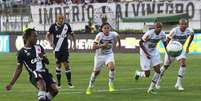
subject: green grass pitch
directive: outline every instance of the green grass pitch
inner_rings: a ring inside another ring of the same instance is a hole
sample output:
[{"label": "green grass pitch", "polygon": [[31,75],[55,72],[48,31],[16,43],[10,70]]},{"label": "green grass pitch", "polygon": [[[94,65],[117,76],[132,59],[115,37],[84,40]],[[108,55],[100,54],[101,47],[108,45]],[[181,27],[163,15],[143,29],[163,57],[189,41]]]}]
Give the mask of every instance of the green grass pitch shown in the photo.
[{"label": "green grass pitch", "polygon": [[[141,78],[137,81],[135,81],[134,76],[134,70],[140,69],[139,60],[139,54],[130,53],[126,54],[120,53],[115,53],[116,69],[116,75],[115,86],[117,91],[112,93],[108,92],[108,72],[106,68],[102,68],[101,74],[97,78],[95,84],[94,93],[89,96],[85,94],[85,90],[86,90],[93,65],[93,57],[94,53],[70,53],[70,61],[72,69],[72,77],[73,83],[76,87],[73,89],[69,89],[66,85],[66,78],[63,71],[62,80],[62,87],[58,95],[53,101],[201,101],[201,55],[190,55],[187,59],[187,68],[184,79],[183,84],[185,91],[179,93],[174,87],[176,80],[178,69],[179,66],[177,62],[174,62],[166,73],[161,82],[161,89],[157,91],[159,93],[156,95],[152,95],[145,93],[150,83],[154,71],[151,72],[152,74],[150,78]],[[24,68],[20,77],[17,82],[13,88],[13,90],[9,92],[5,92],[5,86],[10,80],[16,67],[16,53],[0,53],[0,101],[37,101],[37,90],[29,83],[28,78],[28,73]],[[55,76],[55,65],[54,61],[55,61],[53,53],[48,53],[48,58],[50,59],[50,63],[49,68],[51,73]]]}]

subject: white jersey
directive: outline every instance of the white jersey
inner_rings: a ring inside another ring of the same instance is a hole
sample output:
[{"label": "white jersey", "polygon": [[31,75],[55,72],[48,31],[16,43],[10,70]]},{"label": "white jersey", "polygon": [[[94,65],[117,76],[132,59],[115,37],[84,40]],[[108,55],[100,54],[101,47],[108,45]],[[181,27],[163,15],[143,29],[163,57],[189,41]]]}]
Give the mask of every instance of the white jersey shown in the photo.
[{"label": "white jersey", "polygon": [[[165,41],[166,36],[165,33],[166,32],[161,31],[158,35],[156,34],[154,29],[148,31],[142,36],[142,40],[145,42],[143,44],[148,53],[151,55],[155,53],[156,53],[157,49],[156,48],[157,44],[160,40]],[[141,51],[142,53],[142,49],[140,49]]]},{"label": "white jersey", "polygon": [[183,46],[185,42],[187,40],[188,36],[195,34],[194,33],[192,29],[188,27],[189,28],[186,28],[184,32],[181,31],[179,27],[177,27],[173,28],[170,32],[170,34],[168,34],[168,37],[173,41],[177,41],[181,43]]},{"label": "white jersey", "polygon": [[[105,55],[113,53],[112,49],[115,42],[116,38],[118,34],[115,32],[109,32],[109,35],[108,36],[104,35],[104,33],[103,32],[99,32],[96,36],[96,37],[95,42],[96,41],[98,44],[102,44],[106,41],[110,41],[109,42],[108,48],[104,49],[101,48],[97,49],[96,50],[96,55]],[[100,40],[96,40],[96,39],[99,39]]]}]

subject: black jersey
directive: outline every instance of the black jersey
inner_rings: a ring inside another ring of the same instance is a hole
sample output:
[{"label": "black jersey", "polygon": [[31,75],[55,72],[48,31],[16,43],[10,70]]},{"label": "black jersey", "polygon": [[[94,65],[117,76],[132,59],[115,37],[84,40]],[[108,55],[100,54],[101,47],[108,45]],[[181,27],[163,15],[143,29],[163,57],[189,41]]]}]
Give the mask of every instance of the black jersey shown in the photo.
[{"label": "black jersey", "polygon": [[57,51],[64,51],[68,50],[68,35],[71,34],[72,31],[70,25],[66,23],[65,23],[61,25],[59,25],[55,23],[56,24],[52,24],[50,27],[49,32],[52,33],[54,37],[53,41],[54,47],[55,45],[54,50]]},{"label": "black jersey", "polygon": [[18,51],[17,56],[17,63],[20,64],[24,64],[24,65],[28,71],[29,73],[33,73],[35,71],[41,72],[45,72],[48,70],[45,68],[45,64],[43,60],[39,55],[44,54],[45,54],[44,49],[43,50],[42,46],[38,45],[35,45],[29,48],[25,47],[22,48],[22,49]]}]

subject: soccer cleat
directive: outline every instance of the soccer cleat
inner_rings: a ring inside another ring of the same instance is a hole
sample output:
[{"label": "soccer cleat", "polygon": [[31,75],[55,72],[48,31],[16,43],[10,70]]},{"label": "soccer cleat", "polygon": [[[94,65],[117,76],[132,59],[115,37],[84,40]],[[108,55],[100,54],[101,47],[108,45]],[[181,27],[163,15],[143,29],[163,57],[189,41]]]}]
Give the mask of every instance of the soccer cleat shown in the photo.
[{"label": "soccer cleat", "polygon": [[115,91],[115,89],[114,84],[109,84],[109,91],[111,92]]},{"label": "soccer cleat", "polygon": [[154,90],[153,88],[149,88],[147,91],[148,94],[155,94],[153,95],[157,94]]},{"label": "soccer cleat", "polygon": [[76,87],[72,85],[68,87],[71,88],[71,89]]},{"label": "soccer cleat", "polygon": [[180,85],[176,84],[175,87],[178,91],[183,91],[185,89]]},{"label": "soccer cleat", "polygon": [[139,71],[136,71],[135,74],[135,80],[138,80],[140,76],[136,73]]},{"label": "soccer cleat", "polygon": [[68,82],[69,88],[74,88],[76,87],[71,84],[73,83],[69,83]]},{"label": "soccer cleat", "polygon": [[92,87],[88,87],[86,91],[86,93],[87,95],[91,95],[92,93]]}]

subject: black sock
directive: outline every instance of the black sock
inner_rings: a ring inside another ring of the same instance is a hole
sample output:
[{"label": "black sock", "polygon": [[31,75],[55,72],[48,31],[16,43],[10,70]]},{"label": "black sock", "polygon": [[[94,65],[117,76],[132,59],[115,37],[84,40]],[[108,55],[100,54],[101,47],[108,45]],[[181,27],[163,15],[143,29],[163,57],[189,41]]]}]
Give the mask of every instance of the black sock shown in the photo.
[{"label": "black sock", "polygon": [[61,84],[61,70],[60,69],[56,69],[56,75],[57,79],[58,83],[57,81],[59,87]]},{"label": "black sock", "polygon": [[67,78],[68,84],[68,85],[72,86],[71,79],[71,70],[70,69],[66,69],[65,72]]}]

